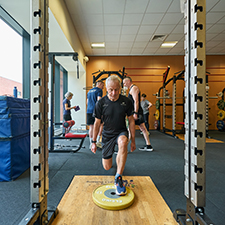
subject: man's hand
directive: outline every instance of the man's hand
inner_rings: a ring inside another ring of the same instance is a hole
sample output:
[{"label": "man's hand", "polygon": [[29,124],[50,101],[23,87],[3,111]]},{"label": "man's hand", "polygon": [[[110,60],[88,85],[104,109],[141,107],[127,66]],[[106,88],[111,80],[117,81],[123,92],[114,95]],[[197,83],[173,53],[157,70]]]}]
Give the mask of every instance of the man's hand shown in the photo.
[{"label": "man's hand", "polygon": [[92,143],[91,150],[95,155],[97,148],[96,143]]},{"label": "man's hand", "polygon": [[131,145],[131,149],[130,149],[132,153],[136,148],[136,146],[135,141],[132,141],[130,147]]},{"label": "man's hand", "polygon": [[134,120],[138,120],[138,116],[136,113],[134,114],[133,115]]}]

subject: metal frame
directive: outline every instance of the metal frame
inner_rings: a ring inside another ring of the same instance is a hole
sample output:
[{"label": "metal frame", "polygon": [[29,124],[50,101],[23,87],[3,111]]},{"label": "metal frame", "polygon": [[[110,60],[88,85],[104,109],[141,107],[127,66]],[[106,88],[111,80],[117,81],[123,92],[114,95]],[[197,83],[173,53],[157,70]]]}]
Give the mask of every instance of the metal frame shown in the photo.
[{"label": "metal frame", "polygon": [[[56,216],[58,211],[56,207],[50,210],[47,207],[47,195],[49,188],[49,182],[48,175],[49,171],[48,160],[48,91],[48,46],[49,26],[48,28],[49,19],[48,8],[49,4],[48,0],[30,0],[31,10],[31,111],[30,115],[31,121],[31,131],[30,129],[31,137],[31,145],[30,149],[31,153],[30,176],[30,180],[31,202],[32,208],[19,224],[33,224],[37,222],[42,225],[51,223]],[[49,211],[54,213],[50,216]]]},{"label": "metal frame", "polygon": [[[55,109],[54,105],[54,101],[55,95],[54,97],[55,89],[55,57],[58,56],[72,56],[73,60],[78,62],[78,53],[76,52],[51,52],[47,55],[49,55],[49,59],[52,66],[51,75],[51,99],[50,118],[50,130],[49,134],[50,142],[49,140],[50,145],[49,152],[55,152],[54,149],[54,139],[69,139],[67,138],[57,138],[54,133],[55,129],[55,125],[60,125],[63,123],[55,123],[54,118],[54,109]],[[77,75],[79,78],[79,68],[77,71],[78,75]],[[77,150],[76,148],[75,153]],[[64,152],[66,152],[65,150]],[[69,152],[71,152],[70,150]]]},{"label": "metal frame", "polygon": [[[160,106],[162,106],[162,122],[163,127],[162,132],[166,134],[168,134],[165,132],[172,132],[172,136],[175,137],[176,137],[176,133],[178,133],[178,131],[176,129],[176,107],[179,106],[184,106],[184,104],[177,104],[176,101],[177,97],[176,96],[176,82],[179,80],[183,80],[184,71],[180,71],[178,75],[176,76],[175,74],[173,77],[166,81],[166,79],[164,79],[164,82],[163,86],[159,88],[158,95],[155,97],[160,100],[160,99],[164,100],[163,101],[162,105],[160,102]],[[172,130],[167,128],[166,127],[166,106],[172,106]],[[173,82],[173,90],[172,97],[170,97],[166,96],[166,86],[171,82]],[[172,99],[172,104],[168,104],[166,103],[166,99]],[[161,89],[163,91],[163,95],[161,98],[160,96]],[[159,121],[161,118],[161,117],[159,117]],[[168,135],[170,135],[169,133]],[[159,110],[160,112],[160,109]]]},{"label": "metal frame", "polygon": [[206,114],[205,110],[206,102],[206,76],[205,41],[205,37],[206,29],[205,25],[206,9],[206,4],[205,0],[185,0],[184,2],[186,11],[184,11],[185,25],[185,84],[186,82],[185,91],[185,142],[184,157],[185,161],[184,170],[185,179],[184,184],[184,193],[187,199],[187,205],[186,212],[178,210],[174,213],[176,220],[181,224],[196,224],[205,225],[207,224],[214,225],[205,214],[204,210],[206,198],[205,195],[206,186],[205,179],[206,175],[205,156],[206,124]]},{"label": "metal frame", "polygon": [[[100,71],[100,70],[96,72],[92,73],[93,77],[93,86],[99,78],[103,75],[108,74],[108,77],[113,74],[118,75],[122,80],[124,79],[126,74],[125,72],[125,68],[124,66],[122,72],[121,70],[117,71],[104,71],[106,70]],[[98,73],[98,74],[97,76],[93,75],[95,74]],[[104,80],[108,78],[106,78],[101,79]]]}]

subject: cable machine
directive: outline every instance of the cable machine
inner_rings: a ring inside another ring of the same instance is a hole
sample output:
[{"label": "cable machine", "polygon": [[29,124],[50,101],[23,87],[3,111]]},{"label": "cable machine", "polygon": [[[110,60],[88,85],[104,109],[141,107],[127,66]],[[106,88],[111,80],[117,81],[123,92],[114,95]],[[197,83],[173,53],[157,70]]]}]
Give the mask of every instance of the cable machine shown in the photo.
[{"label": "cable machine", "polygon": [[184,170],[185,179],[184,184],[184,193],[187,199],[186,210],[175,210],[174,215],[175,219],[181,224],[195,225],[196,224],[204,225],[208,224],[213,225],[212,221],[206,216],[204,209],[206,202],[206,183],[205,179],[206,177],[205,154],[206,130],[206,114],[205,110],[206,104],[206,76],[205,37],[206,29],[205,25],[206,17],[206,0],[184,0],[183,9],[185,21],[185,91],[185,142],[184,157],[185,161]]},{"label": "cable machine", "polygon": [[30,116],[31,120],[30,137],[31,144],[30,149],[31,153],[30,154],[31,159],[30,168],[30,188],[31,204],[32,208],[30,210],[20,223],[20,225],[25,224],[32,224],[37,223],[42,225],[51,223],[58,213],[58,209],[54,207],[51,209],[47,207],[47,194],[49,190],[49,180],[48,175],[49,171],[48,156],[48,96],[49,92],[48,87],[48,54],[49,48],[48,41],[49,29],[48,25],[49,21],[49,15],[48,10],[49,4],[48,0],[30,0],[31,10],[31,88],[31,96],[30,100],[31,108]]},{"label": "cable machine", "polygon": [[[76,152],[80,150],[84,141],[84,140],[87,135],[83,134],[77,134],[70,138],[62,136],[62,133],[58,134],[60,135],[55,135],[55,126],[58,125],[63,125],[63,123],[59,122],[58,123],[54,121],[54,112],[55,106],[54,108],[55,96],[55,57],[58,56],[66,56],[66,57],[70,56],[76,63],[77,61],[77,77],[79,80],[79,70],[78,53],[76,52],[52,52],[48,54],[49,56],[49,60],[52,66],[51,75],[51,97],[50,120],[50,133],[49,135],[50,139],[49,144],[50,142],[49,152],[62,152],[60,153],[69,152]],[[76,139],[80,140],[80,141],[79,145],[73,146],[68,146],[72,149],[66,150],[61,146],[60,149],[55,149],[54,143],[55,139],[68,139],[73,140],[71,139]]]}]

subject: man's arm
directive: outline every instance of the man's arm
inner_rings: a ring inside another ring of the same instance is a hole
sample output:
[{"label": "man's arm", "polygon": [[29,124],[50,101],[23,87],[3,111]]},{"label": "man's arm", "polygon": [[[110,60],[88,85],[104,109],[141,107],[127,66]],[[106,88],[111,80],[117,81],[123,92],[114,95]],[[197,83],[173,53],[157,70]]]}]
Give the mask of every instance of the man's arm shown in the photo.
[{"label": "man's arm", "polygon": [[134,112],[135,112],[137,113],[133,115],[135,120],[139,119],[138,118],[138,115],[137,115],[139,108],[139,97],[138,99],[139,92],[139,88],[137,86],[133,86],[132,91],[131,89],[131,94],[134,100]]},{"label": "man's arm", "polygon": [[136,149],[135,138],[135,122],[132,114],[131,116],[128,117],[129,124],[129,128],[131,137],[131,152],[132,152]]},{"label": "man's arm", "polygon": [[[91,140],[96,141],[97,139],[97,135],[98,135],[101,123],[101,119],[95,118],[95,121],[93,131],[93,139]],[[96,143],[92,143],[91,151],[94,153],[96,153],[97,147],[96,148]]]}]

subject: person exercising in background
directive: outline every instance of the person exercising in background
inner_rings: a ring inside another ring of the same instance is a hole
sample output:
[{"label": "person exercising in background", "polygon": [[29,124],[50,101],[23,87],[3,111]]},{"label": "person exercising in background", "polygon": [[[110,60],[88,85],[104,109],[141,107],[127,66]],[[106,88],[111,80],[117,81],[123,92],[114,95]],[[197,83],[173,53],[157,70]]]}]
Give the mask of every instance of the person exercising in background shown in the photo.
[{"label": "person exercising in background", "polygon": [[[91,147],[93,135],[93,127],[95,119],[95,118],[93,115],[94,108],[97,101],[101,99],[103,94],[104,83],[102,80],[98,80],[95,87],[90,90],[89,91],[87,95],[87,125],[89,125],[89,131],[90,149]],[[97,146],[98,148],[102,148],[102,143],[101,145],[100,138],[102,133],[103,125],[101,124],[99,132],[97,139]]]},{"label": "person exercising in background", "polygon": [[141,96],[141,106],[143,110],[143,114],[146,128],[149,133],[149,108],[152,107],[152,103],[147,100],[146,98],[146,94],[143,93]]},{"label": "person exercising in background", "polygon": [[[75,108],[79,106],[75,106],[71,107],[71,103],[70,100],[72,99],[73,95],[71,92],[67,92],[64,96],[65,96],[65,99],[63,101],[63,117],[64,121],[67,121],[72,120],[71,113],[71,109],[77,109]],[[63,128],[63,137],[65,134],[65,128]]]},{"label": "person exercising in background", "polygon": [[123,79],[123,85],[131,90],[129,90],[128,98],[130,98],[133,103],[134,107],[133,118],[134,116],[135,124],[138,125],[141,131],[142,132],[146,142],[146,146],[140,147],[139,150],[144,151],[153,151],[153,147],[151,145],[148,132],[145,125],[143,115],[143,111],[140,104],[140,91],[137,85],[132,84],[132,79],[129,77],[127,77]]},{"label": "person exercising in background", "polygon": [[125,119],[127,115],[129,123],[129,128],[131,136],[131,153],[136,149],[135,140],[135,123],[133,117],[133,105],[131,100],[125,96],[120,94],[121,88],[121,83],[119,77],[115,75],[111,75],[106,79],[106,83],[107,95],[100,99],[96,104],[94,111],[95,120],[91,152],[96,153],[96,140],[99,130],[101,123],[101,118],[103,121],[102,144],[102,163],[105,170],[109,170],[112,166],[112,158],[114,151],[115,145],[118,144],[118,152],[116,160],[117,166],[117,172],[115,176],[115,180],[116,192],[117,195],[126,195],[126,188],[123,183],[122,176],[124,170],[127,157],[128,135],[128,131],[126,125]]},{"label": "person exercising in background", "polygon": [[65,99],[63,101],[63,117],[64,121],[72,120],[71,113],[71,109],[76,109],[77,106],[75,106],[71,107],[71,103],[70,100],[72,99],[73,95],[71,92],[67,92],[64,96],[65,96]]}]

